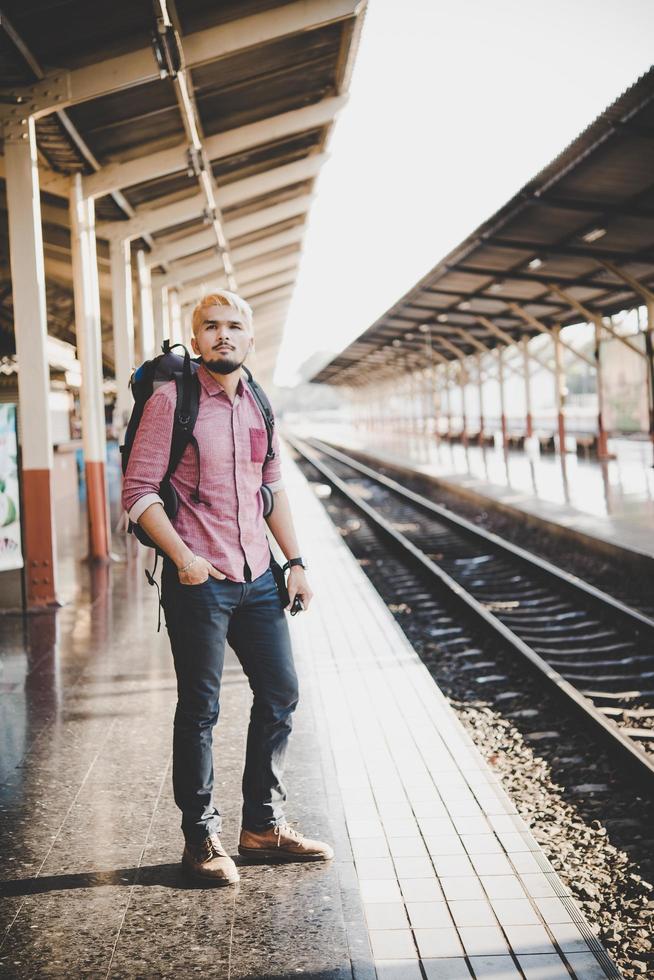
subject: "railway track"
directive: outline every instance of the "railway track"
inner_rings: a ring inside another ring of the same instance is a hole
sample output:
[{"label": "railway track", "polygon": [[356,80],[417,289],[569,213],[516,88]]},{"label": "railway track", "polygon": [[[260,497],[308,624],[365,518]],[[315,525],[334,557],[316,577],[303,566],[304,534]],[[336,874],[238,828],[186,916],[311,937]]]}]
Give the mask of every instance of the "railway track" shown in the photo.
[{"label": "railway track", "polygon": [[650,792],[654,789],[654,620],[550,563],[481,528],[318,440],[302,440],[286,435],[291,445],[383,535],[458,605],[472,615],[477,624],[517,652],[551,690],[556,691],[628,765]]}]

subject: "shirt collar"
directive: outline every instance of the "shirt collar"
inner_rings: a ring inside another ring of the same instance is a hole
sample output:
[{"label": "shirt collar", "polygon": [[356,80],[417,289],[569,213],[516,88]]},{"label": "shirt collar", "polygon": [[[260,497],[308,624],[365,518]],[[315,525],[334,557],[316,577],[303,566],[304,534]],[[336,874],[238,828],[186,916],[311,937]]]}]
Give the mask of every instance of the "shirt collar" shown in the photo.
[{"label": "shirt collar", "polygon": [[[200,364],[199,368],[197,372],[199,381],[204,389],[208,396],[226,394],[224,386],[218,382],[206,368],[204,364]],[[244,391],[243,377],[241,376],[237,385],[235,398],[243,395]]]}]

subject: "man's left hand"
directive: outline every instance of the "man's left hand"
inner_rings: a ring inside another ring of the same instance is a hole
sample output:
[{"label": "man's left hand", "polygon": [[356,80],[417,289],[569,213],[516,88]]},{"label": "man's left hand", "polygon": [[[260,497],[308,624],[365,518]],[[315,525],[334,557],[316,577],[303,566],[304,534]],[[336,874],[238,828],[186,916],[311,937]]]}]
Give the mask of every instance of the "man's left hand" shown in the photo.
[{"label": "man's left hand", "polygon": [[300,565],[294,565],[289,570],[287,582],[287,587],[289,595],[289,604],[284,608],[289,611],[297,594],[300,598],[306,611],[308,609],[313,593],[309,585],[304,568]]}]

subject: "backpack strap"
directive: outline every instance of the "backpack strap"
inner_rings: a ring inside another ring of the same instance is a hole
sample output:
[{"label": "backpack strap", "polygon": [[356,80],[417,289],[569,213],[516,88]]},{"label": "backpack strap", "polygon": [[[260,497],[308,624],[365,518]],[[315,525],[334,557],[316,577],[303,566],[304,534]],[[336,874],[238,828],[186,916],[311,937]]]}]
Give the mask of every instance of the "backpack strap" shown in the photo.
[{"label": "backpack strap", "polygon": [[265,462],[276,457],[272,445],[274,426],[274,415],[269,401],[264,391],[254,379],[248,368],[242,365],[243,370],[246,372],[248,384],[262,414],[264,421],[268,437],[268,447]]},{"label": "backpack strap", "polygon": [[185,352],[182,372],[174,374],[177,394],[170,453],[167,470],[162,480],[162,485],[169,483],[171,475],[176,469],[187,446],[192,443],[195,449],[198,466],[198,475],[196,487],[192,499],[196,502],[210,506],[209,502],[200,498],[201,464],[199,446],[193,434],[194,427],[199,413],[200,390],[198,377],[191,369],[189,353]]}]

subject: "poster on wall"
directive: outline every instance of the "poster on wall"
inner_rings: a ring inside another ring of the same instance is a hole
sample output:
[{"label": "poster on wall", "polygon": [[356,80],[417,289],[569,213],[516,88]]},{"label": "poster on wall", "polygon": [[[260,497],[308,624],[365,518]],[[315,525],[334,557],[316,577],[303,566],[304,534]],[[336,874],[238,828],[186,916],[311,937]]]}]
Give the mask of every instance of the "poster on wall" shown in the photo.
[{"label": "poster on wall", "polygon": [[17,463],[16,404],[0,404],[0,571],[23,568],[23,560],[21,542],[18,472]]}]

